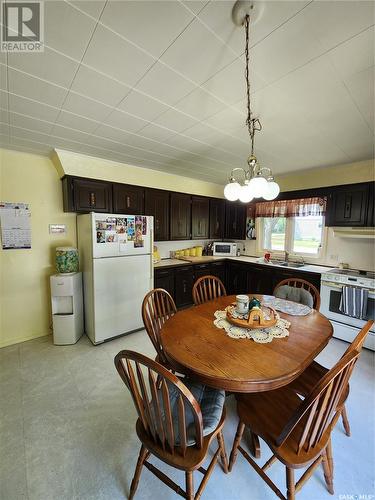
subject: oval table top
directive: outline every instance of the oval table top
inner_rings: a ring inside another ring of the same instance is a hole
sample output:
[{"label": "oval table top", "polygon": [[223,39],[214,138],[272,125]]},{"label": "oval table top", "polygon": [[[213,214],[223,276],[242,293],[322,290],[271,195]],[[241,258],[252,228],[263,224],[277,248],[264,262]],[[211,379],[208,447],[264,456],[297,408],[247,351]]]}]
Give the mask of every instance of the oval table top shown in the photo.
[{"label": "oval table top", "polygon": [[[280,316],[290,322],[289,336],[284,338],[275,338],[269,343],[257,343],[250,339],[234,339],[228,336],[224,329],[219,329],[213,324],[215,311],[222,310],[228,305],[235,301],[235,296],[228,296],[180,311],[167,321],[161,329],[161,341],[167,358],[177,371],[187,375],[209,386],[235,392],[259,392],[275,389],[288,384],[300,374],[326,346],[333,332],[332,325],[326,317],[314,310],[306,316],[293,316],[280,312]],[[261,300],[262,295],[253,295]]]}]

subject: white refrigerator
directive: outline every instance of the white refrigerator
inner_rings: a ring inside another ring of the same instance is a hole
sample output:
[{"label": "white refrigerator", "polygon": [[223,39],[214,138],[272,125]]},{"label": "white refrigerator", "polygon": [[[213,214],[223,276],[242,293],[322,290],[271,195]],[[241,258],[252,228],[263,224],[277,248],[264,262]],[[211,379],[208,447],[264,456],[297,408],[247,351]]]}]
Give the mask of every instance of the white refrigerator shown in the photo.
[{"label": "white refrigerator", "polygon": [[153,264],[152,260],[153,246],[153,217],[143,216],[95,213],[77,216],[78,243],[81,268],[83,273],[85,324],[85,331],[94,344],[98,344],[108,339],[143,328],[141,313],[141,307],[144,296],[153,288]]}]

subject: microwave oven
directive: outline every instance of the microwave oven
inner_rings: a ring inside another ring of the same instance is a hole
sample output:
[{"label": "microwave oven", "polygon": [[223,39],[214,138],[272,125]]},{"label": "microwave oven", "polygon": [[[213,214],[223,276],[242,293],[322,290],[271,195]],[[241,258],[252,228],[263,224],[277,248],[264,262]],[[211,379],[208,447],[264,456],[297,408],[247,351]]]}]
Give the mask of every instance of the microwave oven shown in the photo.
[{"label": "microwave oven", "polygon": [[213,245],[213,255],[216,256],[236,256],[237,250],[237,243],[229,242],[214,242]]}]

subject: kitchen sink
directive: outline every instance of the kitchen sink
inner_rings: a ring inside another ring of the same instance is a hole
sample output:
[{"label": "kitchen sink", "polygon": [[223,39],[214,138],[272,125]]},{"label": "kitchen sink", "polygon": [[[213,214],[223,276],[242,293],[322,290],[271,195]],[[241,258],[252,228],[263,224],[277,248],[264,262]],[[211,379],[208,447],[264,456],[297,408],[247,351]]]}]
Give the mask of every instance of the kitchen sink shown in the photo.
[{"label": "kitchen sink", "polygon": [[304,267],[305,265],[304,263],[290,262],[283,262],[278,265],[285,267],[298,268]]}]

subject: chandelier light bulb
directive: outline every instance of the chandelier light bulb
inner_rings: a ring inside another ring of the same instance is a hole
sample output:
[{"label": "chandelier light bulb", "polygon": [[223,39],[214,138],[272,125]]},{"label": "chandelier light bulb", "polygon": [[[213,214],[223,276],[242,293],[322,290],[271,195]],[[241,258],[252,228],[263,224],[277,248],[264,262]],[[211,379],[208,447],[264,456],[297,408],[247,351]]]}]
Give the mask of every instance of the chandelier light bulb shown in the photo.
[{"label": "chandelier light bulb", "polygon": [[240,183],[231,181],[225,186],[224,191],[224,195],[227,200],[232,201],[236,201],[239,197],[239,196],[241,188]]},{"label": "chandelier light bulb", "polygon": [[251,190],[248,184],[246,184],[240,187],[239,200],[244,203],[248,203],[253,200],[253,195]]},{"label": "chandelier light bulb", "polygon": [[254,197],[258,198],[263,197],[264,194],[268,192],[268,183],[266,179],[264,177],[260,176],[255,176],[257,177],[252,178],[249,183],[249,187]]},{"label": "chandelier light bulb", "polygon": [[273,181],[268,181],[267,192],[262,196],[267,200],[272,200],[276,198],[280,192],[280,188],[278,184],[275,181],[271,180]]}]

